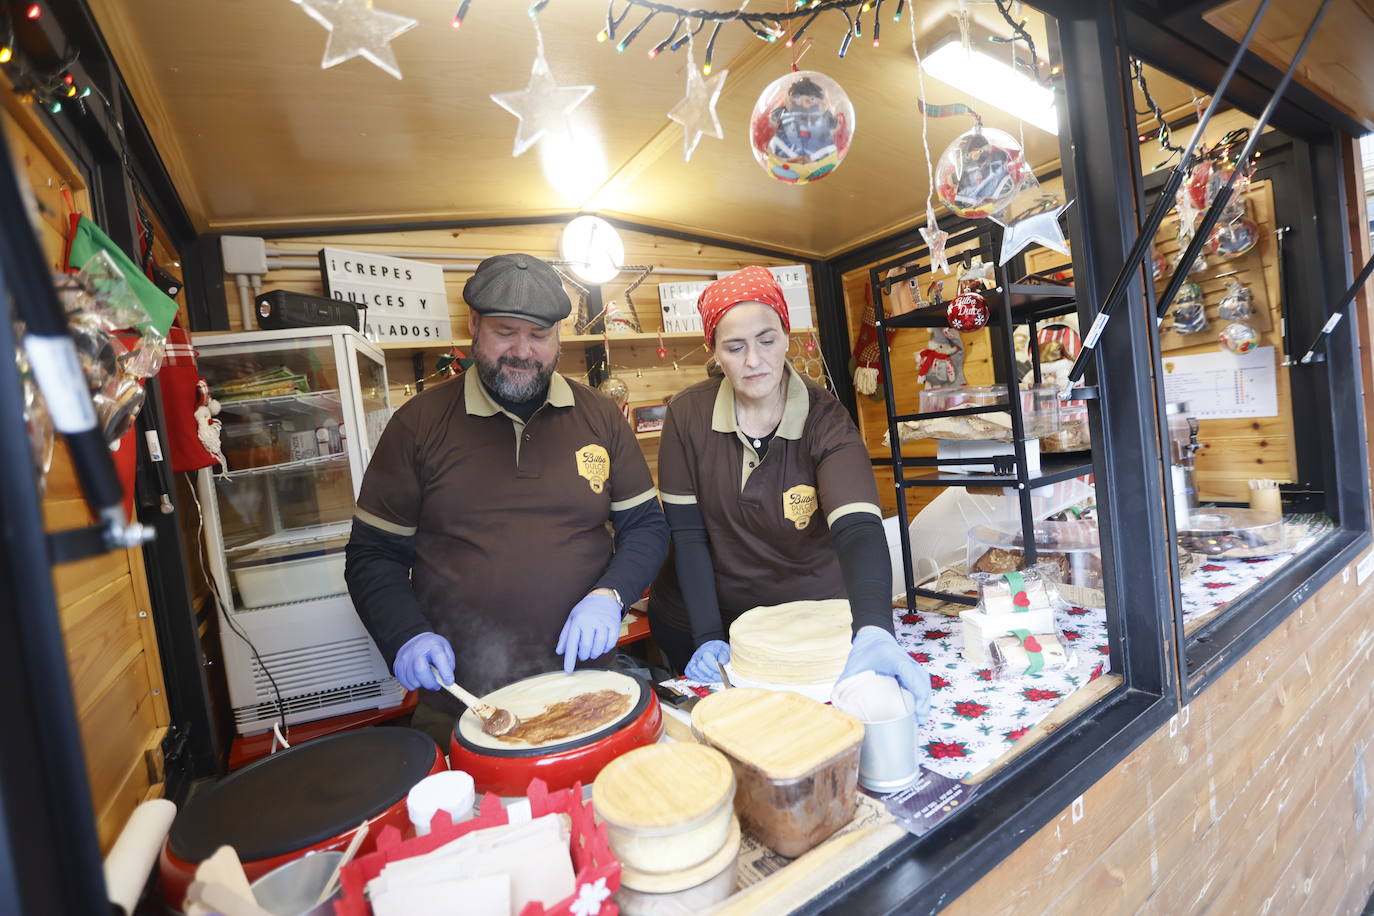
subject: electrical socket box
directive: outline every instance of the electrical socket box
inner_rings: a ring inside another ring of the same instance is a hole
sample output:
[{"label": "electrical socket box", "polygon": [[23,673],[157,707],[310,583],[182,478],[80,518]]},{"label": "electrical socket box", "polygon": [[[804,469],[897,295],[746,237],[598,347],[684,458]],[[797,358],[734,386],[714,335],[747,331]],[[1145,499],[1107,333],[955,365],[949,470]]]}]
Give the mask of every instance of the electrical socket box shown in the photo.
[{"label": "electrical socket box", "polygon": [[268,271],[267,259],[264,239],[260,237],[232,236],[222,236],[221,241],[221,250],[225,274],[264,276]]}]

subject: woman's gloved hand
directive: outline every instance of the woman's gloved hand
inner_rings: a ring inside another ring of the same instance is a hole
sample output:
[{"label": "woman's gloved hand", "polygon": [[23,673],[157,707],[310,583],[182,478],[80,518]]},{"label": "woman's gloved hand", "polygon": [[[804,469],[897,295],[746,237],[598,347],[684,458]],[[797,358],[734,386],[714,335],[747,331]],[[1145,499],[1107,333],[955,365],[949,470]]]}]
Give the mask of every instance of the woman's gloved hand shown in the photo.
[{"label": "woman's gloved hand", "polygon": [[854,638],[849,655],[839,680],[867,671],[895,678],[915,699],[917,723],[924,723],[930,716],[931,688],[929,675],[897,643],[894,636],[877,627],[864,626]]},{"label": "woman's gloved hand", "polygon": [[556,648],[556,653],[564,656],[564,673],[571,673],[577,661],[583,661],[599,657],[615,646],[618,639],[621,625],[621,605],[616,599],[593,593],[583,598],[571,611],[561,631]]},{"label": "woman's gloved hand", "polygon": [[720,682],[721,678],[718,666],[729,662],[731,655],[728,643],[721,640],[709,640],[696,649],[684,670],[685,676],[693,680],[704,682]]},{"label": "woman's gloved hand", "polygon": [[[393,667],[394,676],[407,691],[422,688],[438,691],[443,689],[443,685],[454,683],[455,657],[451,644],[443,637],[431,631],[413,637],[403,645],[396,655]],[[437,670],[444,682],[437,681],[430,666]]]}]

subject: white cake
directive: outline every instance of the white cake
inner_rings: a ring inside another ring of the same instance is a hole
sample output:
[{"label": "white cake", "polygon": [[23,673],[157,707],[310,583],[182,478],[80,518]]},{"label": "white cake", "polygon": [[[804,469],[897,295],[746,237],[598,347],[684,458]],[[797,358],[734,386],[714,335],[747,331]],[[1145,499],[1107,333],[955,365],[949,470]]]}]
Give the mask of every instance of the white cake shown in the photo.
[{"label": "white cake", "polygon": [[848,655],[852,638],[852,619],[848,600],[799,601],[749,610],[736,619],[730,628],[731,668],[741,678],[756,682],[774,684],[814,684],[832,682],[839,677]]}]

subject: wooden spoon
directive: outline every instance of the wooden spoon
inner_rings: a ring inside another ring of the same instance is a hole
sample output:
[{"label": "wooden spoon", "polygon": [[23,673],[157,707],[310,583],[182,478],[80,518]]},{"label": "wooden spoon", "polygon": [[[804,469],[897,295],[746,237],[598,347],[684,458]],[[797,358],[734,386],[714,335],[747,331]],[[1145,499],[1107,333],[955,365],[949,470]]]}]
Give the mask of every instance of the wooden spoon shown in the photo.
[{"label": "wooden spoon", "polygon": [[[496,737],[504,736],[519,727],[521,720],[507,709],[493,707],[485,703],[455,683],[443,685],[445,690],[465,704],[482,722],[483,729],[486,733]],[[437,681],[442,684],[442,678],[434,667],[429,666]]]}]

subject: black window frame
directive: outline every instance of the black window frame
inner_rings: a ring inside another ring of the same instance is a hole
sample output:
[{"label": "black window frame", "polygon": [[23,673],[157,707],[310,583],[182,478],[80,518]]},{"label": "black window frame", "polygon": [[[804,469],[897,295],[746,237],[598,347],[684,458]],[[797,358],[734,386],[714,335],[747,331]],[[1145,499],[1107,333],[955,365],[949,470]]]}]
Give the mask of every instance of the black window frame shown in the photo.
[{"label": "black window frame", "polygon": [[[1099,345],[1099,364],[1114,367],[1109,374],[1091,372],[1086,382],[1098,386],[1099,398],[1089,403],[1096,476],[1111,483],[1099,490],[1099,519],[1108,603],[1108,624],[1113,674],[1123,675],[1124,683],[986,782],[959,814],[923,837],[906,836],[800,911],[935,912],[969,887],[1110,770],[1179,711],[1179,684],[1163,502],[1165,498],[1150,352],[1141,343],[1151,334],[1141,290],[1132,290],[1120,318],[1108,325]],[[1076,80],[1059,91],[1063,156],[1066,195],[1076,201],[1067,213],[1081,326],[1087,327],[1135,237],[1139,214],[1139,187],[1122,179],[1120,166],[1137,146],[1133,113],[1127,106],[1129,83],[1126,56],[1118,51],[1118,11],[1115,4],[1037,2],[1052,18],[1051,51]],[[848,271],[917,247],[914,229],[832,259],[830,266],[831,298],[843,302],[840,278]]]},{"label": "black window frame", "polygon": [[[1320,331],[1353,278],[1343,151],[1347,138],[1364,133],[1362,127],[1297,84],[1290,86],[1270,123],[1276,129],[1261,139],[1257,178],[1273,177],[1276,224],[1285,227],[1280,264],[1287,352],[1298,478],[1290,493],[1327,512],[1338,528],[1276,571],[1191,635],[1185,634],[1179,577],[1174,574],[1172,591],[1183,700],[1189,703],[1371,545],[1370,487],[1357,322],[1344,319],[1325,343],[1323,360],[1304,365],[1297,362]],[[1157,17],[1146,4],[1135,4],[1125,13],[1127,50],[1150,66],[1195,87],[1215,86],[1235,46],[1197,17]],[[1253,55],[1248,55],[1225,100],[1253,117],[1263,108],[1281,73]],[[1178,570],[1175,521],[1171,499],[1166,507],[1171,570]],[[1162,374],[1156,374],[1159,424],[1166,431]],[[1155,192],[1164,175],[1145,177],[1141,188]],[[1132,157],[1133,174],[1143,174],[1138,147]],[[1152,334],[1151,347],[1158,353],[1158,334]]]}]

